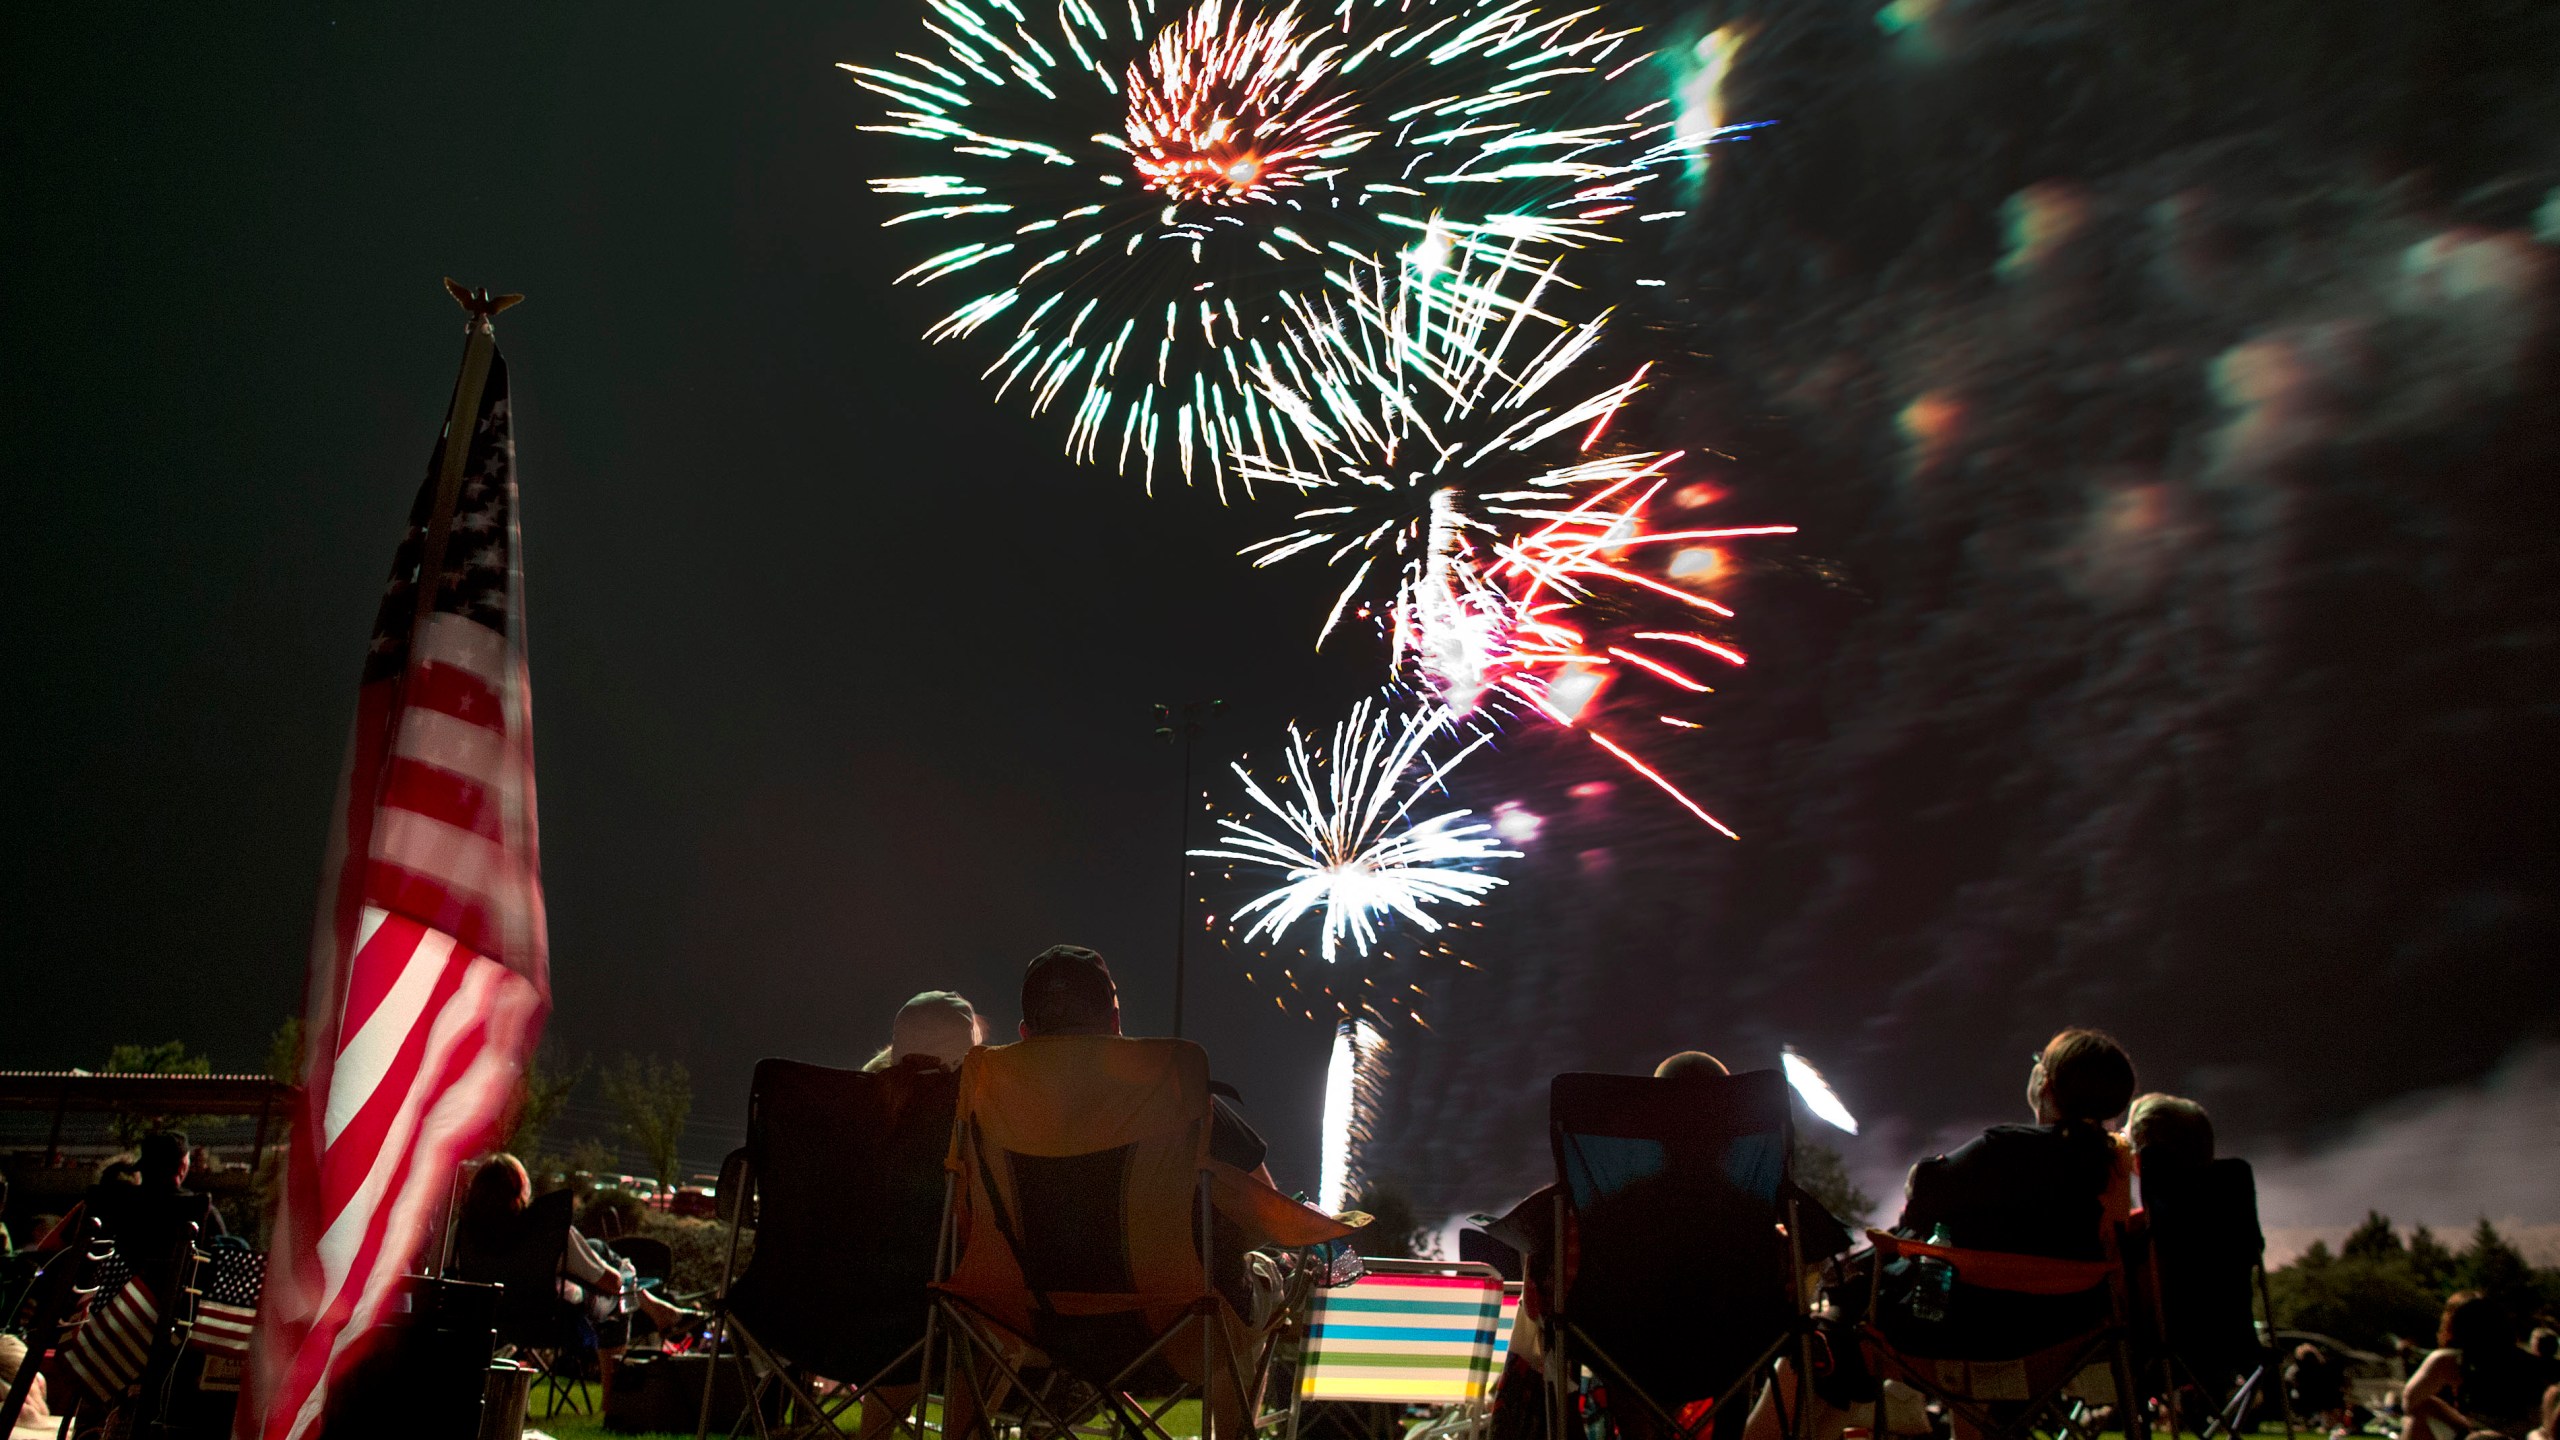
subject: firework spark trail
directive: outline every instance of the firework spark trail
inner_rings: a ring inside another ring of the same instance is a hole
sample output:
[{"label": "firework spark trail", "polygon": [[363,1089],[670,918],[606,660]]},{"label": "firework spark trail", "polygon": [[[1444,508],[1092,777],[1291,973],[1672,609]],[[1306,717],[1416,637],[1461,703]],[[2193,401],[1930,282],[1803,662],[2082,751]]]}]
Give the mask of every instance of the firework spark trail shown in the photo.
[{"label": "firework spark trail", "polygon": [[1338,1024],[1327,1070],[1322,1116],[1318,1209],[1337,1216],[1358,1199],[1363,1189],[1360,1154],[1372,1135],[1388,1045],[1384,1032],[1367,1020],[1347,1020]]},{"label": "firework spark trail", "polygon": [[1038,20],[1011,0],[924,0],[925,43],[885,63],[842,66],[886,105],[873,130],[932,148],[934,170],[874,179],[873,190],[913,204],[884,222],[937,235],[899,280],[980,287],[926,331],[936,341],[990,331],[1003,347],[986,371],[1002,395],[1020,391],[1035,413],[1066,405],[1070,455],[1143,471],[1209,469],[1224,497],[1227,453],[1291,443],[1247,377],[1292,325],[1293,310],[1347,285],[1355,269],[1409,250],[1431,267],[1469,260],[1495,268],[1611,240],[1626,224],[1672,220],[1681,210],[1643,199],[1728,129],[1690,134],[1667,99],[1643,99],[1645,44],[1584,9],[1549,15],[1526,0],[1336,0],[1329,16],[1215,0],[1131,0],[1122,8],[1065,0]]},{"label": "firework spark trail", "polygon": [[[1480,551],[1500,545],[1496,518],[1549,521],[1536,553],[1518,557],[1554,584],[1590,564],[1554,542],[1562,524],[1590,509],[1559,515],[1553,491],[1600,485],[1600,499],[1677,457],[1658,454],[1590,457],[1570,447],[1571,432],[1604,421],[1639,388],[1642,374],[1573,401],[1549,401],[1547,394],[1599,341],[1607,319],[1569,324],[1541,308],[1553,274],[1462,260],[1430,273],[1409,262],[1366,268],[1345,292],[1296,310],[1297,324],[1252,372],[1257,388],[1286,426],[1274,426],[1277,437],[1298,442],[1237,450],[1233,463],[1248,480],[1295,490],[1312,502],[1297,514],[1299,528],[1245,548],[1258,567],[1319,553],[1327,565],[1361,561],[1336,600],[1335,618],[1363,599],[1375,607],[1413,602],[1429,613],[1481,618],[1499,594]],[[1489,669],[1492,657],[1470,650],[1460,668]],[[1466,645],[1462,636],[1442,635],[1431,649]],[[1489,641],[1516,628],[1507,620],[1484,632]],[[1526,479],[1513,479],[1524,453],[1532,454]],[[1444,695],[1463,714],[1472,701]]]},{"label": "firework spark trail", "polygon": [[[1656,527],[1646,518],[1684,452],[1599,450],[1611,420],[1641,392],[1649,367],[1585,392],[1565,383],[1596,344],[1609,317],[1570,324],[1541,308],[1550,276],[1516,266],[1471,276],[1463,259],[1449,272],[1425,271],[1406,256],[1398,265],[1369,267],[1358,283],[1312,307],[1253,374],[1269,405],[1295,430],[1300,452],[1240,451],[1239,472],[1307,497],[1295,529],[1245,547],[1258,567],[1309,555],[1352,569],[1317,640],[1320,646],[1345,615],[1383,616],[1396,674],[1462,718],[1498,699],[1585,734],[1616,760],[1723,835],[1735,833],[1646,761],[1584,718],[1612,675],[1643,674],[1688,696],[1713,692],[1685,667],[1702,655],[1738,667],[1748,658],[1735,646],[1693,631],[1650,628],[1598,636],[1596,616],[1624,611],[1627,599],[1666,600],[1724,619],[1730,608],[1636,568],[1662,547],[1792,533],[1794,526]],[[1693,652],[1636,648],[1643,641]]]},{"label": "firework spark trail", "polygon": [[1443,927],[1430,905],[1473,906],[1504,881],[1475,867],[1493,859],[1517,857],[1464,808],[1410,820],[1414,808],[1457,764],[1491,738],[1483,735],[1436,764],[1427,753],[1428,741],[1445,727],[1447,712],[1430,706],[1405,717],[1399,726],[1389,711],[1364,699],[1333,731],[1329,750],[1311,755],[1306,735],[1291,725],[1286,780],[1294,789],[1294,799],[1277,799],[1239,763],[1231,766],[1251,799],[1287,833],[1283,838],[1242,820],[1220,819],[1226,848],[1194,850],[1192,856],[1241,862],[1282,872],[1285,882],[1238,907],[1234,921],[1255,917],[1243,940],[1276,939],[1299,919],[1321,909],[1321,956],[1332,964],[1346,941],[1361,956],[1377,946],[1379,922],[1394,915],[1429,933]]}]

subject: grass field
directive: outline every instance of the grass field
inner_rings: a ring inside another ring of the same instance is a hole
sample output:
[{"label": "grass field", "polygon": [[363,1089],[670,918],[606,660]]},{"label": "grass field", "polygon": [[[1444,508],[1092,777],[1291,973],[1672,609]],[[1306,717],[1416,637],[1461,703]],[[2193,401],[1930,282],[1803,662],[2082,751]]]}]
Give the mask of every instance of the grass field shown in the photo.
[{"label": "grass field", "polygon": [[[554,1440],[635,1440],[631,1434],[607,1430],[597,1416],[564,1412],[552,1419],[543,1419],[538,1398],[527,1422],[526,1433],[529,1438],[538,1431]],[[1179,1403],[1165,1416],[1167,1432],[1175,1436],[1196,1436],[1199,1428],[1195,1401]],[[600,1409],[594,1383],[582,1385],[581,1394],[589,1406]],[[648,1431],[636,1440],[677,1440],[674,1436]],[[928,1423],[938,1423],[938,1401],[928,1415]],[[846,1434],[852,1433],[853,1420],[848,1416],[842,1427]],[[680,1432],[682,1440],[691,1440],[691,1429]],[[714,1436],[725,1433],[715,1427]]]},{"label": "grass field", "polygon": [[[539,1416],[538,1412],[527,1421],[527,1436],[531,1437],[538,1431],[557,1440],[634,1440],[629,1436],[606,1430],[599,1419],[565,1413],[553,1420],[544,1420]],[[1186,1403],[1177,1407],[1168,1417],[1167,1430],[1175,1436],[1195,1436],[1198,1430],[1196,1405]],[[2283,1433],[2280,1428],[2261,1428],[2251,1440],[2281,1439]],[[678,1437],[653,1434],[641,1436],[637,1440],[677,1440]],[[2300,1440],[2316,1440],[2315,1431],[2297,1431]],[[593,1404],[596,1388],[591,1384],[584,1387],[586,1398]],[[2100,1440],[2125,1440],[2118,1432],[2106,1432]],[[690,1430],[682,1432],[682,1440],[690,1440]]]}]

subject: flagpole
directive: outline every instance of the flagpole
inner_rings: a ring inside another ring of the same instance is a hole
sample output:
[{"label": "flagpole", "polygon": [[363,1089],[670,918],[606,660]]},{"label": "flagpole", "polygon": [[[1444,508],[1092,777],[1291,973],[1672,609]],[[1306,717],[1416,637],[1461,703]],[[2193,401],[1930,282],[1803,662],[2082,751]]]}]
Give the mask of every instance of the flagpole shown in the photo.
[{"label": "flagpole", "polygon": [[[412,653],[438,598],[443,565],[475,425],[494,354],[494,315],[522,301],[521,294],[492,295],[485,287],[475,292],[446,276],[443,287],[467,313],[466,344],[443,435],[435,499],[423,542],[411,639]],[[451,1267],[465,1166],[459,1164],[450,1178],[436,1272],[441,1278]]]},{"label": "flagpole", "polygon": [[423,542],[412,631],[412,645],[433,612],[439,594],[443,563],[471,444],[474,421],[484,393],[494,351],[493,316],[523,300],[522,294],[493,295],[485,288],[474,291],[447,277],[443,286],[470,317],[466,326],[466,345],[444,432],[435,500]]}]

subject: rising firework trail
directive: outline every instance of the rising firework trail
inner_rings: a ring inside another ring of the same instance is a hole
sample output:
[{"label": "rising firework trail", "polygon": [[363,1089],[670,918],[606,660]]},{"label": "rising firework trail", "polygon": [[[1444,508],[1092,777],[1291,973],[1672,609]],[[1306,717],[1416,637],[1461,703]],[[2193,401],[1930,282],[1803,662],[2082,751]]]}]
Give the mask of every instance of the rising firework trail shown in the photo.
[{"label": "rising firework trail", "polygon": [[1366,1019],[1341,1021],[1337,1026],[1327,1070],[1322,1115],[1318,1208],[1329,1214],[1341,1214],[1359,1199],[1363,1189],[1359,1156],[1372,1134],[1388,1046],[1384,1032]]},{"label": "rising firework trail", "polygon": [[[1547,277],[1503,273],[1472,287],[1467,305],[1447,306],[1409,265],[1369,267],[1357,284],[1300,311],[1298,323],[1253,378],[1299,443],[1238,452],[1240,474],[1304,496],[1295,529],[1246,547],[1258,566],[1311,556],[1346,574],[1317,643],[1348,617],[1383,617],[1398,678],[1462,718],[1493,707],[1581,730],[1599,747],[1722,834],[1734,833],[1595,721],[1599,692],[1624,675],[1685,697],[1713,692],[1693,671],[1702,660],[1741,667],[1745,653],[1696,627],[1732,617],[1731,609],[1675,579],[1680,558],[1732,539],[1792,533],[1795,527],[1662,525],[1651,518],[1684,452],[1625,450],[1605,442],[1610,423],[1642,389],[1649,366],[1600,385],[1578,380],[1608,318],[1567,324],[1541,308]],[[1638,629],[1615,619],[1632,611],[1671,617]],[[1697,724],[1664,715],[1674,729]]]},{"label": "rising firework trail", "polygon": [[1248,944],[1278,938],[1304,916],[1319,915],[1320,955],[1330,965],[1346,945],[1363,957],[1378,945],[1380,924],[1398,918],[1427,934],[1443,928],[1432,906],[1473,906],[1504,881],[1478,868],[1492,859],[1517,857],[1468,809],[1448,810],[1417,819],[1413,812],[1455,766],[1491,737],[1482,735],[1444,760],[1433,762],[1426,749],[1448,718],[1438,707],[1426,707],[1398,720],[1385,708],[1365,699],[1333,731],[1329,749],[1311,751],[1306,734],[1292,724],[1285,773],[1268,788],[1240,763],[1231,767],[1264,817],[1262,825],[1223,817],[1223,847],[1188,852],[1278,872],[1282,883],[1239,906],[1233,917]]},{"label": "rising firework trail", "polygon": [[1292,309],[1344,284],[1352,269],[1406,253],[1426,268],[1509,266],[1614,240],[1630,223],[1669,221],[1681,210],[1649,198],[1722,132],[1685,134],[1668,99],[1646,100],[1649,49],[1634,29],[1607,25],[1590,9],[1547,13],[1522,0],[1338,0],[1325,12],[1215,0],[1131,0],[1121,7],[1069,0],[1036,15],[1007,0],[924,0],[921,42],[884,63],[843,66],[886,105],[873,130],[928,147],[927,169],[873,180],[873,190],[909,206],[884,222],[932,237],[899,279],[972,291],[926,332],[932,340],[978,336],[996,351],[986,377],[1039,412],[1064,408],[1071,455],[1143,471],[1210,469],[1224,494],[1226,452],[1285,442],[1246,376],[1291,324]]}]

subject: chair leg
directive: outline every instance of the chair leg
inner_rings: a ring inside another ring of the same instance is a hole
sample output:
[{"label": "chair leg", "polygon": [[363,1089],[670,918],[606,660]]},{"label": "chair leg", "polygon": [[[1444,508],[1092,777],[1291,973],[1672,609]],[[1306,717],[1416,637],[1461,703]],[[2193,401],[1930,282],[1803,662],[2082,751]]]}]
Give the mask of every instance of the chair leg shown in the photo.
[{"label": "chair leg", "polygon": [[[984,1429],[991,1440],[994,1432],[991,1399],[981,1393],[975,1367],[962,1364],[959,1357],[965,1349],[984,1349],[988,1360],[1004,1377],[1062,1437],[1075,1428],[1062,1419],[1003,1357],[999,1348],[986,1342],[967,1318],[946,1306],[940,1307],[950,1328],[952,1363],[958,1382],[966,1384],[976,1412],[970,1429]],[[954,1435],[948,1423],[950,1391],[946,1390],[945,1440],[970,1440],[966,1434]]]},{"label": "chair leg", "polygon": [[[2109,1363],[2118,1397],[2119,1427],[2129,1440],[2135,1435],[2135,1425],[2141,1424],[2147,1432],[2151,1424],[2145,1414],[2141,1396],[2132,1389],[2133,1364],[2127,1347],[2120,1338],[2109,1349]],[[2165,1397],[2165,1413],[2169,1423],[2171,1440],[2178,1435],[2178,1414],[2176,1394],[2174,1386]]]},{"label": "chair leg", "polygon": [[[728,1316],[724,1306],[715,1316],[710,1332],[708,1358],[697,1420],[696,1440],[706,1440],[721,1349],[728,1323]],[[736,1247],[733,1234],[732,1251]]]}]

